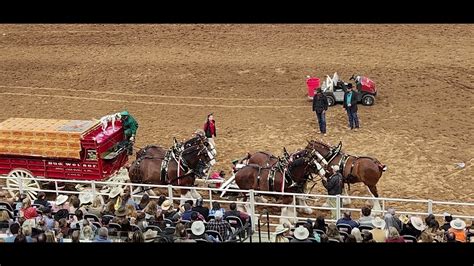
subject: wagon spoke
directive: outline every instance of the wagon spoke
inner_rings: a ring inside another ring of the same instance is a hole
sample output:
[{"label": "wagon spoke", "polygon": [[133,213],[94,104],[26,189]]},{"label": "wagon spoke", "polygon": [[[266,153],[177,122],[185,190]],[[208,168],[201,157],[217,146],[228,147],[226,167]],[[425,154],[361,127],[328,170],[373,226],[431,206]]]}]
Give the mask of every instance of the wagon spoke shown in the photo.
[{"label": "wagon spoke", "polygon": [[33,181],[33,182],[26,184],[26,186],[31,187],[39,188],[39,187],[38,183],[37,183]]},{"label": "wagon spoke", "polygon": [[31,190],[26,191],[30,194],[38,195],[37,194],[39,193],[37,191]]},{"label": "wagon spoke", "polygon": [[19,187],[18,183],[10,183],[12,184],[8,184],[9,189],[11,187],[19,188],[17,187]]},{"label": "wagon spoke", "polygon": [[16,179],[7,179],[8,183],[13,183],[17,185],[18,185],[18,183]]},{"label": "wagon spoke", "polygon": [[35,200],[37,197],[36,198],[37,192],[35,191],[29,191],[27,192],[30,198]]}]

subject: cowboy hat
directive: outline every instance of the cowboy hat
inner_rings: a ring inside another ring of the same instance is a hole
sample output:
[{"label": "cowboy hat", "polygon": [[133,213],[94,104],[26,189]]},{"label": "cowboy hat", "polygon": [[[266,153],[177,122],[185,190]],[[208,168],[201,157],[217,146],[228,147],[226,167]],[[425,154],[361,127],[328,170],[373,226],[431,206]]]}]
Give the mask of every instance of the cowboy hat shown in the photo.
[{"label": "cowboy hat", "polygon": [[122,217],[126,216],[127,211],[126,210],[124,207],[121,207],[117,210],[116,210],[114,214],[116,214],[114,215],[118,217]]},{"label": "cowboy hat", "polygon": [[414,216],[410,218],[410,220],[414,228],[420,231],[423,231],[425,228],[425,224],[424,226],[423,221],[420,217]]},{"label": "cowboy hat", "polygon": [[294,237],[299,240],[306,240],[309,236],[309,232],[307,228],[305,227],[300,225],[299,227],[294,230]]},{"label": "cowboy hat", "polygon": [[450,222],[450,226],[455,229],[462,230],[466,227],[466,223],[462,220],[458,218],[455,219]]},{"label": "cowboy hat", "polygon": [[275,230],[275,232],[271,233],[275,235],[281,234],[289,230],[289,228],[285,228],[283,225],[278,225]]},{"label": "cowboy hat", "polygon": [[170,200],[166,200],[162,203],[161,208],[163,210],[169,210],[172,206],[172,202]]},{"label": "cowboy hat", "polygon": [[55,203],[57,205],[61,205],[65,203],[67,201],[68,197],[69,196],[64,195],[61,195],[57,196]]},{"label": "cowboy hat", "polygon": [[219,210],[215,212],[214,215],[214,216],[217,220],[218,217],[219,219],[223,217],[223,215],[222,211]]},{"label": "cowboy hat", "polygon": [[[12,212],[9,210],[5,208],[1,208],[5,206],[0,206],[0,213],[3,212],[4,212],[8,215],[9,219],[14,219],[14,217],[13,212]],[[4,221],[0,221],[0,222],[4,222]],[[6,221],[8,220],[4,220]]]},{"label": "cowboy hat", "polygon": [[201,221],[194,221],[191,226],[191,230],[194,235],[198,236],[202,235],[205,231],[205,226],[203,222]]},{"label": "cowboy hat", "polygon": [[159,232],[149,229],[144,233],[145,242],[153,242],[157,236]]},{"label": "cowboy hat", "polygon": [[54,215],[54,220],[57,221],[58,221],[63,218],[66,219],[70,218],[69,217],[69,211],[65,209],[61,209],[57,211]]},{"label": "cowboy hat", "polygon": [[93,199],[93,197],[92,193],[88,192],[87,193],[83,193],[79,195],[79,199],[81,204],[87,204],[92,203]]},{"label": "cowboy hat", "polygon": [[400,215],[399,217],[400,221],[404,224],[407,224],[409,222],[409,218],[405,215]]},{"label": "cowboy hat", "polygon": [[112,188],[109,194],[110,199],[111,198],[114,198],[121,194],[123,191],[123,189],[119,187],[116,187]]},{"label": "cowboy hat", "polygon": [[376,217],[376,218],[372,220],[372,225],[377,228],[381,229],[385,228],[386,224],[386,222],[382,219],[380,217]]},{"label": "cowboy hat", "polygon": [[28,227],[28,226],[32,228],[34,228],[36,225],[36,220],[34,219],[27,219],[23,222],[22,227],[23,228]]}]

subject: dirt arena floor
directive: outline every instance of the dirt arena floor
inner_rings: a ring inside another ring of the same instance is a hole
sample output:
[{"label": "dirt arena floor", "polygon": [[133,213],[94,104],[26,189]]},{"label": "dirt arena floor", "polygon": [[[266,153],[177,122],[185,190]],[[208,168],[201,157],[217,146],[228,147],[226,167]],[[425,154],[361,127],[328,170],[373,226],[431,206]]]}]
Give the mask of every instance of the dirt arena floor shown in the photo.
[{"label": "dirt arena floor", "polygon": [[[136,145],[141,146],[152,143],[170,147],[174,136],[180,139],[188,138],[197,128],[201,128],[208,113],[214,112],[217,125],[218,168],[230,172],[231,161],[254,151],[265,150],[280,155],[284,146],[290,151],[304,147],[307,139],[321,139],[310,103],[306,98],[305,75],[321,77],[336,72],[346,81],[354,73],[368,76],[376,82],[379,91],[373,107],[358,106],[362,129],[358,132],[348,131],[346,115],[341,105],[332,106],[327,114],[328,136],[323,139],[333,144],[343,141],[343,151],[353,155],[373,156],[389,166],[378,184],[380,196],[390,197],[472,202],[474,197],[473,182],[474,134],[474,25],[77,25],[5,25],[0,25],[0,121],[12,117],[67,119],[90,119],[126,109],[137,119],[140,125]],[[351,186],[351,195],[368,195],[367,189],[360,184]],[[455,163],[465,162],[465,169],[455,169]],[[465,208],[449,207],[454,212],[466,212]],[[326,193],[319,184],[313,192]]]}]

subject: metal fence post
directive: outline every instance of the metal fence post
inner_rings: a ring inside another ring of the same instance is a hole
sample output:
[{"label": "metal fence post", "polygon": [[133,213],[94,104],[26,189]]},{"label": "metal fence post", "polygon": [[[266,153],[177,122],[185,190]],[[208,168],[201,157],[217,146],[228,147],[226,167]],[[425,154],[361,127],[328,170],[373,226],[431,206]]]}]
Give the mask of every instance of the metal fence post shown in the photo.
[{"label": "metal fence post", "polygon": [[428,214],[432,214],[433,212],[433,203],[431,199],[429,199],[428,202]]},{"label": "metal fence post", "polygon": [[57,181],[56,180],[54,181],[55,187],[56,196],[60,195],[59,194]]},{"label": "metal fence post", "polygon": [[340,219],[341,213],[341,201],[340,194],[337,194],[336,197],[336,221]]},{"label": "metal fence post", "polygon": [[212,202],[213,204],[212,200],[213,202],[212,197],[212,192],[210,188],[208,188],[209,194],[208,192],[209,198],[209,202],[210,210],[212,207]]},{"label": "metal fence post", "polygon": [[294,193],[293,198],[293,205],[294,203],[293,210],[293,221],[297,221],[297,211],[296,206],[297,202],[296,200],[296,196]]},{"label": "metal fence post", "polygon": [[383,199],[382,202],[382,217],[384,217],[386,208],[385,207],[385,199]]},{"label": "metal fence post", "polygon": [[172,202],[173,200],[173,193],[172,186],[170,185],[168,185],[168,196],[170,201]]},{"label": "metal fence post", "polygon": [[252,225],[252,230],[255,231],[255,223],[256,219],[255,214],[255,204],[254,189],[250,190],[250,202],[251,216],[252,222],[253,220],[251,227]]},{"label": "metal fence post", "polygon": [[23,192],[23,180],[21,176],[21,174],[16,175],[18,176],[18,180],[16,181],[18,181],[19,191],[19,197]]},{"label": "metal fence post", "polygon": [[95,200],[96,196],[96,186],[95,181],[92,181],[91,187],[92,189],[93,200]]}]

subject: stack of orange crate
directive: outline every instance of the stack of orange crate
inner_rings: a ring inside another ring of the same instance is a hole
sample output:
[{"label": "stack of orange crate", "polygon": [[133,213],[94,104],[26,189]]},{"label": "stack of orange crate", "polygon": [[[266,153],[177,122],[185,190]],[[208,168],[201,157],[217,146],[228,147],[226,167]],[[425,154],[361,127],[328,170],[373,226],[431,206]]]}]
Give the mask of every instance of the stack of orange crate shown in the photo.
[{"label": "stack of orange crate", "polygon": [[81,144],[80,142],[82,134],[88,131],[99,123],[95,121],[73,120],[39,119],[22,118],[11,118],[0,123],[0,154],[8,154],[34,156],[50,157],[73,158],[80,159]]}]

